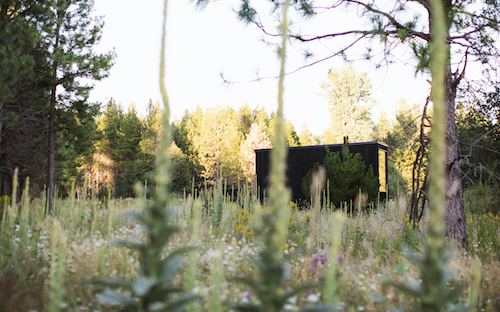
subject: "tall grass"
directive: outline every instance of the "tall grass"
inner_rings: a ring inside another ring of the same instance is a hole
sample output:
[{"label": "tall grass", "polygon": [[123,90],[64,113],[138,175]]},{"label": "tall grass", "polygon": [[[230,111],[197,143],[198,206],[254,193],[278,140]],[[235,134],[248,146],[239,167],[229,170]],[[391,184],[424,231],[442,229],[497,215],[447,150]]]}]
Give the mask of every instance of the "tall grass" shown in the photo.
[{"label": "tall grass", "polygon": [[[276,138],[273,148],[269,207],[246,192],[239,193],[236,202],[225,196],[225,192],[205,190],[202,195],[179,199],[168,192],[170,168],[168,149],[170,139],[168,98],[164,86],[166,1],[165,0],[160,83],[165,108],[162,138],[158,155],[157,189],[150,201],[142,194],[143,186],[137,186],[137,199],[111,200],[104,206],[94,196],[77,198],[73,188],[68,199],[56,199],[53,214],[50,218],[43,213],[43,199],[29,199],[28,183],[21,202],[17,202],[17,174],[15,178],[12,199],[3,209],[0,235],[0,311],[177,311],[184,307],[189,311],[289,311],[304,310],[383,311],[390,306],[408,310],[437,311],[471,307],[486,311],[500,311],[500,252],[499,243],[500,215],[475,215],[473,207],[469,208],[471,252],[447,256],[443,236],[442,129],[433,130],[431,214],[415,229],[406,226],[406,197],[389,201],[379,210],[360,212],[357,216],[319,207],[319,203],[301,210],[289,202],[289,192],[284,185],[286,151],[284,143],[283,112],[284,73],[288,23],[285,4],[281,22],[280,73]],[[442,76],[434,75],[435,120],[442,118],[442,96],[437,90],[443,86]],[[433,74],[442,73],[443,48],[436,44],[435,49],[440,52],[433,63]],[[445,42],[442,33],[437,32],[433,40]],[[412,252],[404,252],[404,246],[412,246]],[[94,279],[94,284],[81,282]],[[435,20],[444,20],[441,14]],[[125,211],[130,218],[123,218]]]}]

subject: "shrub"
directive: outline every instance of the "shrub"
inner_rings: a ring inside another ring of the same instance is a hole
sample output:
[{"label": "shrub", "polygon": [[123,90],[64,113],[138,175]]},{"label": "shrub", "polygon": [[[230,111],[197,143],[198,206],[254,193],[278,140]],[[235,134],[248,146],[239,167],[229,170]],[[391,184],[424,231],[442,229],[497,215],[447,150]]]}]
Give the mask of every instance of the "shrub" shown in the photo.
[{"label": "shrub", "polygon": [[[377,200],[379,185],[378,177],[375,176],[371,164],[366,172],[366,165],[360,154],[353,155],[349,150],[349,146],[347,138],[345,138],[341,156],[340,153],[332,153],[326,146],[326,156],[324,160],[324,165],[326,168],[326,177],[329,181],[328,191],[330,200],[337,207],[344,202],[349,202],[353,200],[358,196],[360,192],[364,193],[368,195],[367,203]],[[312,174],[317,171],[320,165],[316,163],[303,180],[302,187],[305,196],[309,196]]]}]

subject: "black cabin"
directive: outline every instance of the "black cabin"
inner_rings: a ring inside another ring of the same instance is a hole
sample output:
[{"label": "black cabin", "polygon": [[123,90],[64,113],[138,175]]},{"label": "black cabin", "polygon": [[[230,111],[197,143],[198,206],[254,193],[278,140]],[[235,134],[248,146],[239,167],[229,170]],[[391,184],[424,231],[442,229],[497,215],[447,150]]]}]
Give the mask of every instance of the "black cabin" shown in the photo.
[{"label": "black cabin", "polygon": [[[292,200],[302,200],[302,189],[301,191],[302,180],[313,167],[315,163],[323,164],[326,153],[325,147],[329,148],[330,152],[341,152],[343,144],[333,144],[329,145],[324,145],[297,147],[288,148],[287,161],[287,186],[291,189],[292,195]],[[363,143],[349,143],[349,150],[353,155],[359,153],[364,161],[368,169],[371,164],[374,171],[374,175],[379,177],[380,187],[380,199],[386,198],[388,176],[387,169],[387,156],[388,146],[377,142],[365,142]],[[264,192],[268,187],[268,175],[270,164],[270,149],[255,150],[256,156],[256,165],[257,185],[260,191],[261,198],[264,198]]]}]

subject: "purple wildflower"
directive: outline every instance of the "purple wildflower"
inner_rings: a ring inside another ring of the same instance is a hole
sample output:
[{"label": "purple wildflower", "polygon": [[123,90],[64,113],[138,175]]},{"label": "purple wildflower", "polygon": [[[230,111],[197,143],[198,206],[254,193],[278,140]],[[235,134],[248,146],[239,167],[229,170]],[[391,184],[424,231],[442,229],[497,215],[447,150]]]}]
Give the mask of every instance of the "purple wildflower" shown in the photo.
[{"label": "purple wildflower", "polygon": [[315,254],[313,258],[312,257],[312,262],[310,267],[310,271],[311,271],[313,275],[315,275],[317,271],[317,267],[319,260],[319,254]]},{"label": "purple wildflower", "polygon": [[341,249],[340,251],[338,259],[338,262],[341,263],[342,263],[343,259],[343,252]]},{"label": "purple wildflower", "polygon": [[249,290],[243,293],[242,302],[247,303],[251,301],[252,294],[251,290]]},{"label": "purple wildflower", "polygon": [[322,260],[322,264],[324,265],[328,260],[329,254],[329,249],[327,245],[324,251],[324,253],[321,260]]}]

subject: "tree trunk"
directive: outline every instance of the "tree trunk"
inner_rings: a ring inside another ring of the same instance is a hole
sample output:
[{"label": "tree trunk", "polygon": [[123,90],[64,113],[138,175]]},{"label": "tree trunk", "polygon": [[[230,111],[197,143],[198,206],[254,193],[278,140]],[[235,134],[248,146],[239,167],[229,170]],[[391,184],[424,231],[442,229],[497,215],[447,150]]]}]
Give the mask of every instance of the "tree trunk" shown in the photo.
[{"label": "tree trunk", "polygon": [[47,188],[48,192],[47,197],[47,206],[46,213],[50,215],[52,212],[54,196],[54,177],[55,155],[55,127],[54,129],[55,117],[56,90],[56,86],[52,86],[49,116],[49,123],[48,146],[48,165]]},{"label": "tree trunk", "polygon": [[10,196],[9,189],[10,184],[12,181],[10,175],[4,172],[2,175],[1,179],[2,179],[1,193],[0,195],[5,196]]},{"label": "tree trunk", "polygon": [[446,120],[447,124],[446,129],[446,160],[445,177],[446,181],[445,200],[445,210],[446,236],[449,239],[454,239],[463,250],[468,250],[468,238],[466,220],[464,210],[463,188],[462,186],[460,165],[458,151],[458,138],[455,120],[455,111],[456,89],[460,78],[455,78],[449,69],[448,71],[446,85]]}]

